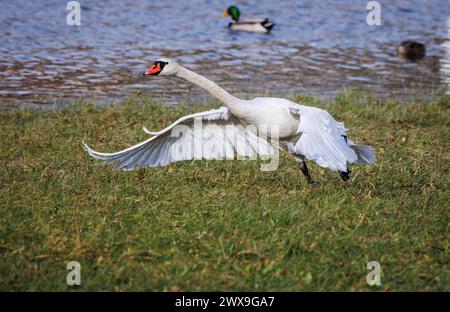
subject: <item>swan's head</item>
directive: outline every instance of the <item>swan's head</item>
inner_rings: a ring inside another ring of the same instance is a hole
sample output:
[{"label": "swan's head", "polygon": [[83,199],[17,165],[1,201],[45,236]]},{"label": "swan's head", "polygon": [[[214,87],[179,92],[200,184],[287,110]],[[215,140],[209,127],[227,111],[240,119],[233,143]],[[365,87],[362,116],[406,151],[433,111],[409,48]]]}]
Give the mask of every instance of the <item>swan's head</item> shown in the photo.
[{"label": "swan's head", "polygon": [[147,69],[143,74],[144,75],[161,75],[172,76],[177,74],[181,66],[179,64],[172,60],[167,58],[161,58],[153,62],[152,66]]}]

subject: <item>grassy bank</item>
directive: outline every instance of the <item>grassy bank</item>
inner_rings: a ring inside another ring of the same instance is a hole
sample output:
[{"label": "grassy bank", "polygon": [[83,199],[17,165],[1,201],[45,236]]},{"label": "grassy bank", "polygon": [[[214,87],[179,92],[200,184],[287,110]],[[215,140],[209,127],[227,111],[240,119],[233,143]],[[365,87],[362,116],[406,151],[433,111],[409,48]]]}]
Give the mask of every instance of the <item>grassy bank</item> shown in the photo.
[{"label": "grassy bank", "polygon": [[[354,94],[339,96],[334,103],[319,103],[309,98],[296,99],[326,108],[339,120],[344,120],[354,141],[374,145],[378,159],[376,166],[352,166],[352,184],[346,187],[336,173],[323,170],[310,163],[310,170],[319,185],[309,189],[294,160],[283,154],[277,172],[262,172],[255,161],[201,161],[177,163],[165,168],[147,169],[129,173],[111,171],[111,166],[97,166],[81,147],[82,139],[99,151],[113,151],[146,138],[141,128],[160,129],[184,114],[206,108],[190,107],[167,108],[144,98],[130,98],[117,107],[98,108],[86,103],[64,110],[45,112],[28,110],[0,111],[0,290],[69,290],[65,283],[67,262],[74,259],[82,264],[82,290],[363,290],[449,290],[448,254],[449,146],[449,101],[445,97],[424,103],[400,104],[389,101],[380,102]],[[367,261],[378,260],[382,270],[382,286],[370,288],[366,283]],[[211,103],[207,108],[218,107],[218,103]]]}]

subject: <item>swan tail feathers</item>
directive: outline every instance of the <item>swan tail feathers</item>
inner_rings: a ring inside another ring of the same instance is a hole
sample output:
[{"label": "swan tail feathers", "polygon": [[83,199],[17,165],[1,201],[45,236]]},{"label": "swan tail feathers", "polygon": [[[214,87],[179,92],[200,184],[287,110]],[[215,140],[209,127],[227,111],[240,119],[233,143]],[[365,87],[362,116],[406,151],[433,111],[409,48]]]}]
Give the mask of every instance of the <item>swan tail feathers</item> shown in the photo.
[{"label": "swan tail feathers", "polygon": [[358,158],[356,162],[354,163],[361,164],[374,164],[376,160],[376,157],[372,147],[371,146],[355,144],[351,144],[353,145],[349,145],[353,150],[357,156]]}]

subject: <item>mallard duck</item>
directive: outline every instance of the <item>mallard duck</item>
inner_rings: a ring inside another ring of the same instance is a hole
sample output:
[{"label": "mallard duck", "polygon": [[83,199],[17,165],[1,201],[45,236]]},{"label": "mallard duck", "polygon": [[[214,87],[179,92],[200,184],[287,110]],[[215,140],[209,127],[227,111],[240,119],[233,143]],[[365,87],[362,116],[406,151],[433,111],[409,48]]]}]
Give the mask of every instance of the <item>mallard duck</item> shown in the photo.
[{"label": "mallard duck", "polygon": [[424,57],[426,53],[426,49],[424,44],[413,41],[408,40],[401,43],[401,44],[397,46],[397,55],[398,55],[407,59],[418,59]]},{"label": "mallard duck", "polygon": [[173,162],[196,159],[233,159],[236,154],[243,157],[274,156],[276,160],[269,165],[276,165],[262,170],[275,170],[278,165],[278,150],[283,149],[290,153],[299,164],[299,168],[310,185],[314,183],[306,165],[306,159],[313,161],[322,167],[337,171],[345,182],[350,178],[348,164],[373,164],[376,160],[372,147],[353,143],[348,136],[348,131],[342,122],[338,122],[325,110],[295,103],[286,99],[269,97],[258,97],[251,100],[245,100],[237,98],[212,81],[180,65],[171,59],[162,58],[157,60],[142,74],[154,76],[173,76],[187,81],[204,89],[224,104],[221,108],[184,116],[171,125],[160,131],[153,132],[144,128],[144,131],[153,136],[146,140],[128,148],[114,153],[104,153],[95,151],[83,142],[84,147],[91,156],[107,163],[117,162],[115,169],[122,169],[129,171],[144,167],[166,166]]},{"label": "mallard duck", "polygon": [[269,33],[275,25],[275,23],[267,18],[263,20],[255,20],[239,21],[240,13],[239,9],[235,6],[230,6],[224,14],[224,16],[231,16],[232,20],[228,26],[231,30],[242,31],[256,32],[263,33]]}]

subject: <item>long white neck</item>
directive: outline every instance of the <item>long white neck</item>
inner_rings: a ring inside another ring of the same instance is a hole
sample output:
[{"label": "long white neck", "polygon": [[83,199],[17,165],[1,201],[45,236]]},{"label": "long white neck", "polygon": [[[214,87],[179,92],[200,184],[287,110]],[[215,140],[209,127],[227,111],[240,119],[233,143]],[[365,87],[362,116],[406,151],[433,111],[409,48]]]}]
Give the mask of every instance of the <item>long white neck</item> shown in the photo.
[{"label": "long white neck", "polygon": [[178,72],[175,76],[190,82],[204,89],[217,99],[225,104],[229,108],[233,111],[235,110],[242,100],[238,99],[222,88],[214,82],[196,73],[185,68],[180,66],[180,70]]}]

